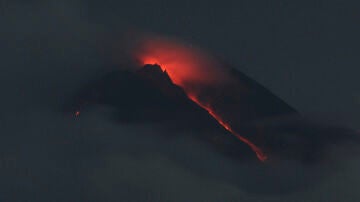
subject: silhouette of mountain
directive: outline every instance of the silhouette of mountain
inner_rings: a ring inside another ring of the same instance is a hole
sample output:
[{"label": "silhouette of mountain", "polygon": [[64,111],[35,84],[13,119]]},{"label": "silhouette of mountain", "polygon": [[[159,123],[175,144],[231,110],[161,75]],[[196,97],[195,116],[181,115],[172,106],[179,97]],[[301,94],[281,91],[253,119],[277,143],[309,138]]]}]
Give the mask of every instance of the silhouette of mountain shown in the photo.
[{"label": "silhouette of mountain", "polygon": [[[124,123],[134,123],[155,122],[162,123],[171,129],[166,135],[172,137],[182,131],[194,138],[197,138],[209,143],[217,150],[235,159],[256,159],[253,151],[244,143],[235,137],[204,109],[190,99],[182,88],[174,84],[168,74],[157,65],[147,65],[136,71],[119,70],[108,73],[100,78],[85,85],[66,105],[65,109],[70,112],[83,115],[92,107],[103,105],[111,107],[116,111],[111,118],[116,121]],[[240,72],[230,69],[231,75],[235,78],[235,82],[209,89],[204,88],[199,99],[207,99],[206,101],[219,114],[232,124],[237,131],[256,144],[268,154],[272,160],[278,157],[294,159],[306,162],[316,162],[324,155],[327,146],[340,141],[354,141],[354,132],[345,128],[328,126],[312,123],[303,119],[297,111],[259,84]]]}]

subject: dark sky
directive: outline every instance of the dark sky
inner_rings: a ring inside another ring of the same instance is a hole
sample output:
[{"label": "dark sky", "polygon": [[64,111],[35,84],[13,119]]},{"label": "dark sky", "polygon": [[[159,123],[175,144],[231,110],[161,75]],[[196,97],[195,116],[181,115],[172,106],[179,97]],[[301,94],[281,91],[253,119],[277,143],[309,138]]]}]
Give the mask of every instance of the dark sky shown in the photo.
[{"label": "dark sky", "polygon": [[[360,125],[357,116],[360,112],[359,83],[357,76],[360,72],[359,68],[359,30],[355,23],[360,21],[356,4],[347,1],[339,2],[328,1],[324,2],[302,1],[288,3],[277,1],[229,1],[225,4],[215,1],[177,2],[159,1],[123,2],[106,0],[108,1],[84,1],[36,3],[32,1],[2,3],[3,27],[2,34],[9,34],[15,39],[16,43],[27,42],[35,43],[50,40],[54,43],[59,43],[63,46],[75,42],[78,48],[85,48],[85,45],[90,46],[88,51],[102,45],[104,38],[98,35],[119,33],[119,37],[124,31],[137,30],[156,33],[167,36],[173,36],[183,39],[207,49],[228,61],[266,86],[301,111],[318,116],[326,113],[329,118],[354,127]],[[6,45],[12,46],[6,38],[2,37]],[[68,47],[62,47],[68,52]],[[119,39],[113,38],[114,42]]]},{"label": "dark sky", "polygon": [[[360,129],[360,65],[359,56],[360,52],[359,5],[350,1],[299,1],[295,2],[267,1],[176,1],[101,1],[7,1],[1,0],[0,5],[0,40],[1,66],[0,83],[2,111],[0,115],[0,198],[12,201],[44,201],[95,200],[163,201],[184,201],[190,198],[197,201],[358,201],[359,194],[355,188],[359,186],[360,176],[356,173],[360,166],[358,158],[333,150],[328,152],[337,159],[330,169],[320,165],[315,167],[300,166],[299,170],[313,186],[290,193],[264,194],[263,188],[255,195],[228,181],[238,169],[246,174],[235,174],[242,181],[251,181],[246,173],[255,169],[252,165],[238,165],[210,151],[200,143],[185,139],[165,140],[152,131],[153,138],[148,138],[148,130],[156,131],[153,126],[120,126],[106,121],[107,108],[95,110],[87,117],[74,122],[73,117],[67,117],[59,111],[59,106],[83,84],[116,63],[113,58],[112,46],[120,41],[124,32],[147,32],[179,38],[199,46],[224,59],[271,90],[300,111],[312,118]],[[207,165],[215,170],[219,164],[229,173],[218,176],[199,174]],[[297,162],[285,162],[273,177],[286,172],[287,168],[297,167]],[[309,181],[319,173],[328,173],[320,181]],[[271,181],[263,182],[265,188],[271,186]],[[176,159],[189,158],[185,162]],[[173,151],[168,155],[170,147]],[[184,149],[191,146],[192,150]]]},{"label": "dark sky", "polygon": [[131,4],[115,3],[119,1],[106,1],[100,5],[96,2],[90,3],[83,14],[92,22],[113,27],[120,24],[153,32],[182,38],[208,49],[224,58],[268,87],[302,111],[313,114],[324,113],[334,116],[344,124],[358,126],[360,122],[354,121],[360,112],[359,93],[359,82],[357,76],[360,72],[358,56],[360,52],[359,30],[355,23],[359,20],[358,6],[347,1],[338,2],[328,1],[317,2],[311,1],[284,2],[280,1],[228,1],[224,4],[217,1],[180,1],[176,3],[168,3],[168,1],[146,1],[142,3],[135,2]]}]

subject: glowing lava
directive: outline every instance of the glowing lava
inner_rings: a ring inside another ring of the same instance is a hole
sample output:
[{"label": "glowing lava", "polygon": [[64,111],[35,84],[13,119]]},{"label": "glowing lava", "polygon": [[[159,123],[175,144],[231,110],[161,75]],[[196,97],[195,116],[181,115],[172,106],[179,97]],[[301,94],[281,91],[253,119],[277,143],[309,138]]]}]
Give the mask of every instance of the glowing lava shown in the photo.
[{"label": "glowing lava", "polygon": [[145,39],[139,44],[141,45],[135,54],[140,61],[142,66],[148,64],[152,65],[156,64],[160,66],[162,70],[167,72],[173,83],[181,87],[192,101],[204,109],[224,128],[236,137],[236,138],[245,143],[255,152],[259,160],[264,161],[268,158],[267,157],[262,150],[249,140],[238,133],[212,108],[211,104],[208,104],[200,99],[199,89],[205,86],[212,86],[214,87],[223,82],[228,82],[232,78],[220,67],[222,66],[219,62],[198,49],[185,45],[182,43],[177,43],[171,40],[151,38],[153,39]]},{"label": "glowing lava", "polygon": [[[168,74],[174,83],[182,87],[185,91],[187,95],[191,100],[204,109],[224,128],[232,134],[241,141],[247,144],[256,154],[259,160],[264,161],[268,158],[267,157],[260,148],[256,146],[256,145],[246,138],[242,136],[232,129],[232,127],[221,118],[219,114],[215,113],[215,112],[211,107],[204,103],[199,100],[196,95],[186,84],[188,80],[195,79],[196,75],[191,74],[193,75],[189,78],[181,77],[186,75],[186,72],[180,73],[177,71],[173,71],[175,67],[175,69],[179,69],[184,63],[179,64],[173,63],[166,64],[161,62],[155,57],[145,56],[143,59],[143,65],[150,64],[154,65],[155,64],[159,65],[163,71],[167,71]],[[201,78],[202,81],[205,78]]]},{"label": "glowing lava", "polygon": [[[197,99],[195,95],[189,94],[189,93],[185,91],[190,99],[202,108],[206,110],[220,125],[232,134],[237,138],[248,145],[256,154],[259,160],[264,161],[267,159],[267,156],[263,153],[261,149],[254,144],[249,140],[242,136],[232,129],[232,127],[224,121],[222,119],[218,114],[216,114],[212,108],[204,104]],[[149,64],[155,64],[160,65],[163,71],[167,70],[161,66],[161,63],[157,62],[155,62],[157,61],[152,59],[150,60],[145,60],[148,61],[144,63],[144,65]],[[168,73],[170,78],[172,79],[172,75]]]},{"label": "glowing lava", "polygon": [[[225,80],[228,76],[224,72],[217,68],[213,68],[221,66],[218,61],[208,56],[198,49],[179,43],[175,43],[172,41],[161,39],[152,39],[150,40],[144,40],[141,44],[140,50],[135,53],[136,57],[140,60],[141,65],[150,64],[158,64],[164,70],[166,70],[174,83],[184,88],[189,88],[189,85],[196,84],[213,84]],[[186,91],[191,89],[185,89]]]},{"label": "glowing lava", "polygon": [[256,154],[259,160],[264,161],[267,159],[267,156],[263,153],[261,149],[254,144],[249,140],[245,138],[232,129],[232,127],[221,119],[221,117],[215,113],[214,112],[210,107],[206,106],[197,100],[194,96],[187,96],[194,102],[204,109],[224,128],[232,134],[237,138],[248,145]]},{"label": "glowing lava", "polygon": [[264,161],[268,158],[267,157],[262,150],[249,140],[239,134],[233,130],[231,126],[223,121],[221,117],[215,113],[214,112],[210,107],[206,106],[197,100],[195,97],[191,96],[188,95],[189,98],[194,102],[207,111],[220,125],[232,134],[237,138],[242,141],[246,143],[256,154],[256,155],[260,161]]}]

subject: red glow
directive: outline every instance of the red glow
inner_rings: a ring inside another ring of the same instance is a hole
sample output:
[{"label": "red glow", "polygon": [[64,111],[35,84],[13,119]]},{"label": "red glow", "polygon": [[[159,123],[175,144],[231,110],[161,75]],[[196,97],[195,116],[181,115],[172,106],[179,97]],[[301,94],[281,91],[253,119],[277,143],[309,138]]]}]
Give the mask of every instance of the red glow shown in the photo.
[{"label": "red glow", "polygon": [[199,50],[188,46],[161,39],[153,39],[151,40],[144,40],[141,48],[136,54],[142,65],[149,64],[158,64],[165,70],[168,72],[171,78],[174,83],[183,87],[194,82],[198,83],[212,83],[223,80],[226,75],[214,66],[220,66],[217,61],[209,57]]},{"label": "red glow", "polygon": [[80,115],[80,111],[76,111],[75,114],[76,118],[77,117]]},{"label": "red glow", "polygon": [[204,109],[215,119],[216,119],[219,124],[231,133],[237,138],[248,145],[256,154],[259,160],[264,161],[267,159],[267,156],[263,153],[261,149],[254,144],[249,140],[243,137],[239,134],[233,130],[231,126],[223,121],[220,116],[217,115],[211,108],[206,106],[200,102],[194,97],[193,96],[189,96],[190,99]]},{"label": "red glow", "polygon": [[220,67],[221,66],[218,62],[197,49],[167,40],[151,39],[153,40],[144,40],[140,49],[136,54],[142,64],[140,65],[152,64],[156,64],[160,66],[162,70],[167,72],[172,81],[183,88],[189,98],[198,105],[204,109],[223,127],[241,141],[247,144],[256,154],[259,160],[264,161],[268,158],[262,151],[262,150],[249,140],[239,134],[214,111],[210,106],[199,99],[198,93],[194,90],[194,86],[198,87],[202,85],[216,85],[217,82],[225,81],[228,77]]}]

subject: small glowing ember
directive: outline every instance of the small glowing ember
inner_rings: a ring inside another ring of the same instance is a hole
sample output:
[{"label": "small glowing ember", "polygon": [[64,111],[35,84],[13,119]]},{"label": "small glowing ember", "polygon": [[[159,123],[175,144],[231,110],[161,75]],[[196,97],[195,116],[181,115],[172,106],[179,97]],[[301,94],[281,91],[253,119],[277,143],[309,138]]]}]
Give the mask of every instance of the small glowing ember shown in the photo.
[{"label": "small glowing ember", "polygon": [[76,111],[75,114],[76,118],[77,117],[80,115],[80,111]]}]

